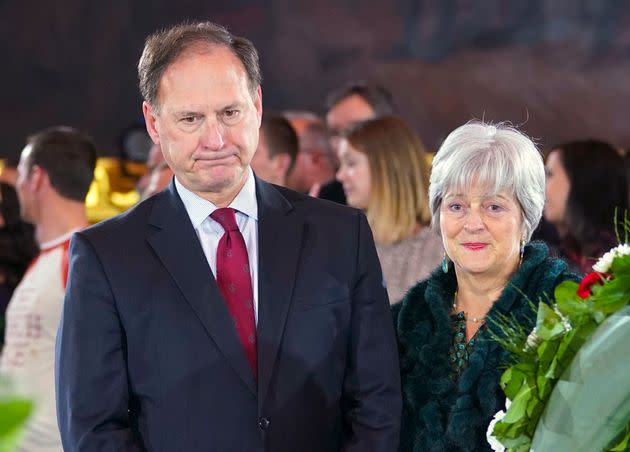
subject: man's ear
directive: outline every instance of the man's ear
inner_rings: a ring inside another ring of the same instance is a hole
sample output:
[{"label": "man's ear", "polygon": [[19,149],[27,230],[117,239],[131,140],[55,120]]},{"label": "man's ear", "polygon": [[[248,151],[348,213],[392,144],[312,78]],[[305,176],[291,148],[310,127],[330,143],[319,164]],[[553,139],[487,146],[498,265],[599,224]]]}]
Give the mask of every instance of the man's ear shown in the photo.
[{"label": "man's ear", "polygon": [[28,183],[30,188],[33,192],[37,192],[41,191],[45,187],[50,186],[50,181],[47,172],[43,168],[38,165],[33,165],[29,172],[28,179]]},{"label": "man's ear", "polygon": [[262,117],[263,112],[262,103],[262,91],[260,85],[259,85],[256,91],[256,93],[254,99],[254,105],[257,113],[258,127],[260,128]]},{"label": "man's ear", "polygon": [[323,152],[318,149],[314,149],[309,152],[309,154],[311,159],[314,165],[320,165],[325,157],[323,153]]},{"label": "man's ear", "polygon": [[286,176],[291,162],[291,159],[289,155],[285,153],[281,153],[281,154],[276,155],[274,159],[276,167],[277,167],[280,173],[284,176]]},{"label": "man's ear", "polygon": [[152,140],[156,144],[160,144],[159,136],[156,125],[157,112],[154,109],[147,101],[144,101],[142,105],[143,114],[145,121],[147,131]]}]

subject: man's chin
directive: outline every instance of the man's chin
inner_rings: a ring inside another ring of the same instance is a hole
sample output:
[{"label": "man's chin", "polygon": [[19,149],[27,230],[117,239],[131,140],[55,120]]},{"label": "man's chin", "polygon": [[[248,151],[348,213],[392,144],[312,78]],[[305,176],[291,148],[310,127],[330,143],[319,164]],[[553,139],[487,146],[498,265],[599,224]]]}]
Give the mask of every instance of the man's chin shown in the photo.
[{"label": "man's chin", "polygon": [[197,184],[201,191],[211,193],[223,193],[238,189],[244,184],[247,173],[244,171],[237,171],[239,170],[226,174],[216,175],[216,177],[208,178],[205,180],[201,181]]}]

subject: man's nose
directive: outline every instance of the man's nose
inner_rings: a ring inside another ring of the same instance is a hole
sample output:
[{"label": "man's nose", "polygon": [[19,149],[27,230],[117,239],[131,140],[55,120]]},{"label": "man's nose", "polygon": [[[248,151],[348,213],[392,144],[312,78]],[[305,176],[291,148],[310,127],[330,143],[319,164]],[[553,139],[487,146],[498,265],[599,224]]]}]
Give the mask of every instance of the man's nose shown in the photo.
[{"label": "man's nose", "polygon": [[335,175],[335,176],[338,181],[343,182],[343,180],[345,176],[345,168],[342,166],[340,166]]},{"label": "man's nose", "polygon": [[217,150],[221,149],[224,145],[224,132],[223,127],[219,124],[211,122],[208,122],[203,131],[201,138],[201,144],[206,148],[212,150]]}]

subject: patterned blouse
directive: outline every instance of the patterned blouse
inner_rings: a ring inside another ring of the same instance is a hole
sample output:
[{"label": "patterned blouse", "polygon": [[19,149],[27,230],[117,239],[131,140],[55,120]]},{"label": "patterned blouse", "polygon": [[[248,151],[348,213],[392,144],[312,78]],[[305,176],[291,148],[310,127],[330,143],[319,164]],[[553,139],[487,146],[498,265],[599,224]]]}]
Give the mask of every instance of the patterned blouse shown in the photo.
[{"label": "patterned blouse", "polygon": [[390,303],[393,304],[401,300],[409,288],[428,277],[437,267],[443,258],[444,251],[441,238],[428,227],[423,227],[418,233],[406,239],[393,243],[376,243],[376,247],[388,292]]},{"label": "patterned blouse", "polygon": [[451,371],[450,375],[453,381],[458,381],[461,375],[468,365],[469,357],[473,350],[476,341],[477,333],[466,343],[466,320],[464,312],[460,312],[451,316],[453,331],[453,341],[449,351],[449,360],[451,367]]}]

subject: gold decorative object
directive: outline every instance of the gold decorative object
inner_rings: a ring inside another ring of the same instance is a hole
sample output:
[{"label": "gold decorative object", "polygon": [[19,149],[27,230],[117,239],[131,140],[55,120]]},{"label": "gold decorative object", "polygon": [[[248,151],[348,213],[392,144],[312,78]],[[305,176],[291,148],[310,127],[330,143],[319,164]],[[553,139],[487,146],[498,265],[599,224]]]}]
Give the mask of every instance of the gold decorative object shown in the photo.
[{"label": "gold decorative object", "polygon": [[137,181],[137,175],[146,172],[145,164],[125,162],[125,173],[123,171],[120,159],[112,157],[100,157],[97,161],[92,184],[86,198],[86,203],[88,220],[92,223],[96,223],[122,213],[134,205],[140,200],[140,196],[134,188]]}]

